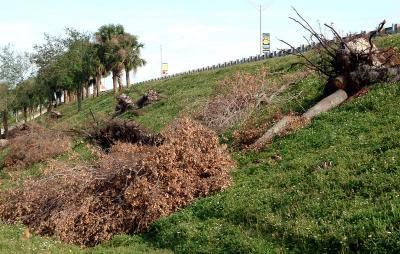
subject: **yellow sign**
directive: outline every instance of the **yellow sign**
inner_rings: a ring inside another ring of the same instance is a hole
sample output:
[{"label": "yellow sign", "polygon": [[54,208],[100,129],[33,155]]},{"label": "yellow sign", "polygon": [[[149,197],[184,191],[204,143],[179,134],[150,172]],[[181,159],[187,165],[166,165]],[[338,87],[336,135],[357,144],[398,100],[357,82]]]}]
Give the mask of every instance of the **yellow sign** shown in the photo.
[{"label": "yellow sign", "polygon": [[270,33],[263,33],[262,38],[262,45],[263,53],[269,53],[270,51]]},{"label": "yellow sign", "polygon": [[270,43],[270,38],[268,37],[264,37],[263,40],[263,45],[269,45]]},{"label": "yellow sign", "polygon": [[168,74],[168,63],[162,63],[162,65],[161,72],[163,76],[167,76]]}]

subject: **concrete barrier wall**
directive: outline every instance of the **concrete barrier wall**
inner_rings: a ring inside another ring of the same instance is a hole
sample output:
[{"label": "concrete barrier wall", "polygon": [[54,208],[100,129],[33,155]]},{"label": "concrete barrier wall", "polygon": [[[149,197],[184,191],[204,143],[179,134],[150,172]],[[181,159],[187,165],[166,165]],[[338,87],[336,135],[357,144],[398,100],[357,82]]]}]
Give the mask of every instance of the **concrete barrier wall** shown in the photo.
[{"label": "concrete barrier wall", "polygon": [[[240,64],[266,60],[266,59],[286,56],[294,53],[292,49],[287,49],[285,50],[274,51],[267,54],[259,55],[247,57],[226,62],[210,66],[200,68],[179,73],[169,75],[164,77],[160,77],[136,83],[133,83],[136,85],[154,81],[170,79],[171,78],[190,74],[219,69],[228,67]],[[383,34],[395,34],[400,33],[400,24],[394,24],[391,26],[383,29]],[[301,45],[296,48],[297,51],[303,53],[310,50],[316,46],[315,42],[310,45]],[[366,31],[361,31],[358,35],[366,34]]]}]

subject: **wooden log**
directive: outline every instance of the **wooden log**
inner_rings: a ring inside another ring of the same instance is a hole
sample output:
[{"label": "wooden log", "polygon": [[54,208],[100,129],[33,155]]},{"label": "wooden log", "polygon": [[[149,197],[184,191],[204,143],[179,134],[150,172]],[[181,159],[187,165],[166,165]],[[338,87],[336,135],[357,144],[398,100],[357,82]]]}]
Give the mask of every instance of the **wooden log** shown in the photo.
[{"label": "wooden log", "polygon": [[316,105],[311,108],[305,113],[301,116],[303,117],[310,120],[315,117],[315,116],[324,112],[326,112],[333,108],[338,106],[345,101],[348,97],[347,93],[343,90],[340,89],[334,93],[320,101]]},{"label": "wooden log", "polygon": [[323,99],[301,116],[285,116],[278,122],[274,125],[261,137],[249,148],[257,150],[261,149],[267,145],[267,144],[272,142],[275,137],[289,131],[293,131],[293,129],[301,127],[303,125],[295,124],[297,122],[302,122],[303,124],[309,121],[318,115],[342,104],[348,97],[347,93],[341,89],[327,97]]},{"label": "wooden log", "polygon": [[287,128],[287,127],[291,122],[293,117],[291,116],[285,116],[278,122],[273,126],[260,138],[250,147],[253,149],[260,149],[267,145],[268,143],[272,142],[273,139]]}]

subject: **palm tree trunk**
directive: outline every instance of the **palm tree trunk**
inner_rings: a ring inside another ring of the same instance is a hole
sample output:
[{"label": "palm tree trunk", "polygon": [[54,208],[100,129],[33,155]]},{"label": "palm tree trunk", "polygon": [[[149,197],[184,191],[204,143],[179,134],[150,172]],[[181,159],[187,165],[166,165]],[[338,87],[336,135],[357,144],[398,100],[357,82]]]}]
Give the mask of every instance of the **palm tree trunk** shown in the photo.
[{"label": "palm tree trunk", "polygon": [[122,75],[120,71],[118,74],[118,79],[119,91],[122,91],[123,89],[122,77],[120,76]]},{"label": "palm tree trunk", "polygon": [[83,101],[85,97],[85,93],[84,95],[85,92],[84,90],[85,88],[85,84],[82,84],[80,87],[80,91],[81,101]]},{"label": "palm tree trunk", "polygon": [[86,82],[85,91],[86,89],[86,93],[85,96],[86,94],[85,98],[89,98],[90,93],[89,86],[89,82]]},{"label": "palm tree trunk", "polygon": [[130,71],[126,69],[125,71],[126,77],[126,88],[129,88],[130,82]]},{"label": "palm tree trunk", "polygon": [[4,131],[4,137],[7,138],[8,132],[8,113],[7,111],[3,111],[2,114],[2,118],[4,119],[2,119]]},{"label": "palm tree trunk", "polygon": [[23,108],[23,112],[24,122],[27,123],[27,116],[28,118],[27,113],[27,108],[25,105]]},{"label": "palm tree trunk", "polygon": [[95,86],[96,93],[96,97],[98,97],[100,92],[101,80],[101,74],[98,74],[96,77],[96,88]]},{"label": "palm tree trunk", "polygon": [[77,92],[77,102],[78,112],[82,111],[81,110],[81,108],[82,94],[83,90],[82,85],[80,85],[79,87],[78,85]]},{"label": "palm tree trunk", "polygon": [[118,82],[118,77],[116,72],[113,72],[113,78],[112,76],[113,82],[113,87],[114,93],[115,95],[119,92],[117,90]]},{"label": "palm tree trunk", "polygon": [[87,93],[86,86],[84,83],[82,86],[82,100],[85,98]]}]

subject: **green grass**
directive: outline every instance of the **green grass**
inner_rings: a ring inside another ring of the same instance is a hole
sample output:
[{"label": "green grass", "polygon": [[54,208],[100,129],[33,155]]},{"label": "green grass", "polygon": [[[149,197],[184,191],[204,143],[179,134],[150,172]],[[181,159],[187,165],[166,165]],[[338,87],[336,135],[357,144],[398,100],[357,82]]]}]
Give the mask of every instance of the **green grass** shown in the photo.
[{"label": "green grass", "polygon": [[25,229],[22,225],[11,225],[0,224],[0,254],[19,253],[30,253],[34,254],[50,253],[54,254],[61,253],[87,254],[126,253],[135,253],[139,254],[146,253],[163,254],[172,253],[168,251],[160,249],[158,250],[152,248],[139,237],[131,236],[118,236],[109,241],[94,248],[81,248],[78,246],[64,244],[51,238],[38,236],[33,234],[29,239],[23,237]]},{"label": "green grass", "polygon": [[[273,144],[261,152],[253,153],[238,152],[234,155],[239,167],[232,173],[233,185],[221,193],[199,200],[179,212],[155,222],[148,233],[138,236],[119,236],[94,248],[85,249],[60,243],[49,238],[35,236],[27,241],[21,241],[22,227],[0,224],[0,252],[7,253],[51,252],[98,253],[169,253],[165,249],[180,253],[400,253],[400,84],[380,84],[370,88],[369,93],[318,117],[309,125],[283,138],[277,138]],[[212,95],[217,81],[238,71],[254,72],[266,65],[274,72],[286,70],[296,59],[292,56],[212,71],[143,84],[131,89],[129,94],[136,100],[142,92],[154,88],[166,98],[146,108],[144,116],[136,117],[126,113],[122,118],[135,120],[156,131],[160,130],[184,110],[189,110],[203,99]],[[320,98],[325,81],[311,75],[297,84],[281,96],[278,103],[254,113],[260,122],[265,121],[275,112],[302,112]],[[100,118],[112,113],[115,102],[111,94],[105,94],[100,97],[84,101],[82,112],[76,114],[76,104],[59,107],[64,116],[61,121],[51,123],[56,126],[67,124],[79,126],[91,119],[89,108]],[[96,160],[81,140],[76,140],[74,149],[84,161],[91,163]],[[400,35],[377,38],[377,45],[399,47]]]},{"label": "green grass", "polygon": [[[150,234],[152,241],[161,247],[168,247],[179,253],[187,253],[195,246],[201,246],[213,253],[224,253],[224,250],[233,250],[237,253],[245,253],[249,252],[262,253],[271,245],[271,252],[277,249],[300,253],[325,252],[333,253],[348,252],[399,253],[400,249],[400,127],[400,84],[383,84],[373,88],[369,94],[342,107],[320,116],[309,126],[277,141],[263,152],[238,155],[239,169],[234,174],[234,186],[219,194],[199,201],[179,213],[158,221],[154,224]],[[282,161],[276,161],[272,158],[278,153]]]},{"label": "green grass", "polygon": [[385,36],[381,37],[377,37],[375,40],[375,44],[380,47],[386,48],[391,47],[395,48],[399,53],[400,51],[400,34],[396,34],[396,35]]}]

